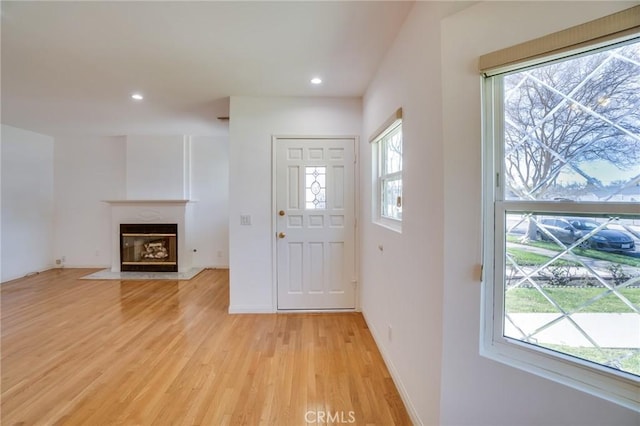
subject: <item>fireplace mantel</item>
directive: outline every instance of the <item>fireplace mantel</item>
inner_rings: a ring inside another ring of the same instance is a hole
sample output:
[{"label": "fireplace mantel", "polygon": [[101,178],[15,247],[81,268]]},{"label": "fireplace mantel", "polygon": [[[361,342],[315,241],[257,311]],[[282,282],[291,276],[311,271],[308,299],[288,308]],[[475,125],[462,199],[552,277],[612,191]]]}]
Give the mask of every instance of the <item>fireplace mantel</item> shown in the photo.
[{"label": "fireplace mantel", "polygon": [[190,228],[192,222],[191,218],[195,200],[187,199],[122,199],[118,200],[102,200],[111,206],[112,265],[111,272],[120,272],[120,224],[154,224],[168,223],[177,224],[178,232],[178,272],[185,272],[190,270],[192,265],[192,253],[196,250],[192,245],[192,232]]}]

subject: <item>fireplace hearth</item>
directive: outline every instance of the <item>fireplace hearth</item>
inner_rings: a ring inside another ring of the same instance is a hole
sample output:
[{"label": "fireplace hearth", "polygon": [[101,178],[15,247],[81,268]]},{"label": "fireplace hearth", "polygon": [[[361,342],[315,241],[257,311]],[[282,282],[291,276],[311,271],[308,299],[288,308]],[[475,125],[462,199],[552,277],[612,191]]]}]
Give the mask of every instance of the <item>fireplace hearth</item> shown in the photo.
[{"label": "fireplace hearth", "polygon": [[167,272],[178,272],[177,224],[120,224],[120,271]]}]

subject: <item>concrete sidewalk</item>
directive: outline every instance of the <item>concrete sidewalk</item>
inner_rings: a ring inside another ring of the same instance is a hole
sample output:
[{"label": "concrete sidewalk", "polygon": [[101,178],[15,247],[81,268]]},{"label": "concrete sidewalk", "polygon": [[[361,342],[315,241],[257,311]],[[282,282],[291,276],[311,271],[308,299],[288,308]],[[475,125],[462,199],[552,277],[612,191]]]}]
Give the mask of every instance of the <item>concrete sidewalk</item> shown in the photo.
[{"label": "concrete sidewalk", "polygon": [[[601,348],[640,348],[640,315],[635,313],[577,313],[570,316]],[[546,329],[532,336],[539,343],[586,347],[593,346],[567,318],[563,319]],[[525,333],[529,334],[562,315],[554,313],[513,313],[508,315],[516,326]],[[505,327],[505,335],[517,339],[522,339],[522,335],[512,323],[506,320]]]}]

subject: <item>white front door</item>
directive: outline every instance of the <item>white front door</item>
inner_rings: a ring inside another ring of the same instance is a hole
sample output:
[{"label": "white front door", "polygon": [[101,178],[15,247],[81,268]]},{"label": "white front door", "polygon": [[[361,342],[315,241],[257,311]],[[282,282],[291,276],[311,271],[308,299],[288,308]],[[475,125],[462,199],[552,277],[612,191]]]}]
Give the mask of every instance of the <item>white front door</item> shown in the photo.
[{"label": "white front door", "polygon": [[277,289],[278,309],[355,309],[355,228],[354,139],[279,138],[275,140],[276,150],[276,203]]}]

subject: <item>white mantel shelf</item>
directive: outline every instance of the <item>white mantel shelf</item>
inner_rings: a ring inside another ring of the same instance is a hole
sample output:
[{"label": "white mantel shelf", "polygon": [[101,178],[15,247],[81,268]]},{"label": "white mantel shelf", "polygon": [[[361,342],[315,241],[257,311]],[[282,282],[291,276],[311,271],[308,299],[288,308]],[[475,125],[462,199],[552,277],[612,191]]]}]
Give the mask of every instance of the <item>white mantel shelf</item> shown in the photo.
[{"label": "white mantel shelf", "polygon": [[197,200],[182,199],[168,200],[170,199],[156,200],[146,199],[138,200],[128,199],[126,200],[103,200],[103,202],[111,204],[124,204],[122,205],[131,204],[186,204],[190,202],[194,202]]}]

